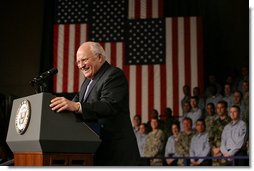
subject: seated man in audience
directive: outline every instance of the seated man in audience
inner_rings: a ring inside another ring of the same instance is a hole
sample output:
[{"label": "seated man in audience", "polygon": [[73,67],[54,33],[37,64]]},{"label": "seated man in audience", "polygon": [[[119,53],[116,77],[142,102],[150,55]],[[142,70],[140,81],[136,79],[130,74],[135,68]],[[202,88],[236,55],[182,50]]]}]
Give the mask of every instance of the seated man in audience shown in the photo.
[{"label": "seated man in audience", "polygon": [[142,157],[144,157],[144,147],[146,140],[147,136],[146,125],[145,123],[141,123],[139,126],[139,130],[136,134],[137,142],[141,158]]},{"label": "seated man in audience", "polygon": [[151,113],[149,113],[149,119],[146,124],[147,126],[147,131],[148,133],[152,131],[151,124],[151,119],[156,118],[157,119],[159,124],[158,128],[162,129],[161,128],[161,125],[159,119],[159,113],[157,109],[153,109]]},{"label": "seated man in audience", "polygon": [[249,70],[248,66],[242,66],[241,71],[241,75],[238,82],[238,88],[236,88],[242,92],[242,83],[245,81],[249,81]]},{"label": "seated man in audience", "polygon": [[206,107],[206,116],[205,118],[206,130],[208,133],[209,136],[210,134],[213,123],[217,118],[218,116],[215,112],[215,105],[212,103],[208,103]]},{"label": "seated man in audience", "polygon": [[[206,131],[205,121],[202,119],[198,119],[196,122],[195,126],[196,128],[196,133],[197,134],[193,135],[190,146],[190,157],[204,157],[209,156],[210,152],[210,146],[209,141],[208,134]],[[211,164],[211,160],[207,159],[203,159],[199,158],[201,159],[191,159],[191,166],[210,166]]]},{"label": "seated man in audience", "polygon": [[[172,125],[174,122],[178,122],[179,121],[175,119],[173,115],[172,110],[172,109],[168,107],[166,108],[165,109],[164,114],[160,115],[160,122],[158,123],[161,123],[161,128],[163,131],[166,137],[166,140],[171,134],[172,136],[172,130],[171,132]],[[162,118],[163,117],[165,118]]]},{"label": "seated man in audience", "polygon": [[[209,137],[210,144],[211,146],[212,156],[221,156],[220,146],[221,144],[221,135],[224,128],[231,120],[229,116],[228,117],[227,106],[227,102],[222,100],[217,103],[216,110],[218,117],[213,123],[212,127],[211,125],[211,131],[208,133],[210,134]],[[222,159],[214,159],[213,161],[213,165],[216,166],[221,166],[226,164],[226,160]]]},{"label": "seated man in audience", "polygon": [[190,101],[191,94],[191,90],[189,85],[184,85],[182,89],[183,91],[184,96],[181,100],[181,107],[183,112],[184,108],[183,110],[184,107],[184,103],[187,101]]},{"label": "seated man in audience", "polygon": [[136,135],[139,130],[139,127],[141,123],[141,116],[139,115],[135,115],[133,118],[133,128],[135,135]]},{"label": "seated man in audience", "polygon": [[209,88],[210,92],[211,92],[211,96],[207,97],[206,101],[206,105],[209,103],[214,103],[215,106],[219,101],[223,99],[223,97],[220,93],[219,94],[215,85],[211,85]]},{"label": "seated man in audience", "polygon": [[182,123],[184,122],[182,122],[185,117],[187,117],[187,115],[191,110],[191,108],[190,101],[185,101],[183,107],[183,111],[182,116],[179,117],[178,120],[180,124],[180,131],[183,131],[183,124]]},{"label": "seated man in audience", "polygon": [[241,120],[242,119],[244,118],[244,114],[246,111],[245,106],[243,102],[243,96],[241,91],[237,90],[235,92],[234,90],[233,97],[233,105],[235,105],[239,106],[241,111],[240,116]]},{"label": "seated man in audience", "polygon": [[[195,132],[192,129],[192,120],[190,118],[186,117],[185,117],[182,122],[183,122],[183,128],[184,130],[180,132],[179,137],[178,139],[175,139],[175,144],[176,156],[181,157],[188,157],[189,155],[189,150],[191,139]],[[185,163],[183,159],[179,159],[177,163],[178,165],[183,166],[185,165]],[[188,159],[186,164],[189,165],[189,161]]]},{"label": "seated man in audience", "polygon": [[227,82],[224,86],[224,93],[223,100],[227,102],[228,108],[227,110],[229,110],[233,103],[233,94],[231,89],[231,85],[228,83]]},{"label": "seated man in audience", "polygon": [[[172,135],[168,138],[167,143],[165,147],[165,157],[171,157],[175,156],[175,142],[178,138],[180,131],[180,127],[178,123],[174,123],[173,122],[172,127],[170,130],[172,131]],[[177,166],[177,160],[170,158],[166,158],[166,164],[170,166]]]},{"label": "seated man in audience", "polygon": [[205,91],[205,96],[208,98],[212,96],[214,96],[213,91],[211,88],[211,87],[215,87],[216,88],[216,92],[220,94],[222,93],[222,89],[221,85],[217,82],[216,76],[213,74],[209,74],[208,79],[208,84]]},{"label": "seated man in audience", "polygon": [[[190,100],[191,107],[191,111],[187,114],[187,118],[188,117],[192,119],[192,123],[196,123],[196,121],[202,117],[202,111],[198,106],[198,97],[194,96],[192,96]],[[193,124],[192,128],[195,129],[195,125]]]},{"label": "seated man in audience", "polygon": [[[235,105],[230,108],[230,116],[232,120],[232,121],[225,126],[222,133],[221,140],[221,144],[220,149],[223,155],[223,156],[227,157],[234,156],[247,156],[246,146],[247,134],[247,130],[246,123],[241,119],[240,118],[240,107],[236,105]],[[235,159],[235,165],[240,166],[248,166],[248,161],[244,159]],[[230,165],[231,165],[232,157],[228,159]]]},{"label": "seated man in audience", "polygon": [[[152,118],[150,123],[151,125],[152,131],[148,133],[145,144],[144,149],[144,157],[163,157],[163,153],[165,142],[165,136],[163,132],[158,126],[159,126],[158,119],[156,118]],[[161,165],[163,164],[161,159],[151,159],[150,161],[150,165],[156,166]]]},{"label": "seated man in audience", "polygon": [[194,87],[193,90],[193,96],[196,96],[198,99],[198,107],[203,111],[205,107],[205,101],[203,97],[201,96],[200,87]]}]

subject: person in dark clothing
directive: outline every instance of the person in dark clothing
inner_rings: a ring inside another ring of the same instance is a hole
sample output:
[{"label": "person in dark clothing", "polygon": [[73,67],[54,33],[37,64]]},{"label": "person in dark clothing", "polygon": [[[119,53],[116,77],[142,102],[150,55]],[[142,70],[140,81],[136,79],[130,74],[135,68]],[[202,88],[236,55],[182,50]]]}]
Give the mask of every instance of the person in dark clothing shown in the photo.
[{"label": "person in dark clothing", "polygon": [[57,97],[52,100],[50,106],[54,111],[59,112],[66,110],[74,112],[78,115],[82,115],[82,116],[86,123],[94,125],[98,132],[102,141],[95,154],[95,165],[106,166],[135,166],[140,164],[140,156],[136,140],[131,123],[129,112],[128,82],[122,70],[109,64],[106,60],[105,52],[99,43],[91,42],[84,42],[79,48],[77,52],[76,61],[78,67],[85,77],[85,79],[78,94],[71,101],[63,97]]}]

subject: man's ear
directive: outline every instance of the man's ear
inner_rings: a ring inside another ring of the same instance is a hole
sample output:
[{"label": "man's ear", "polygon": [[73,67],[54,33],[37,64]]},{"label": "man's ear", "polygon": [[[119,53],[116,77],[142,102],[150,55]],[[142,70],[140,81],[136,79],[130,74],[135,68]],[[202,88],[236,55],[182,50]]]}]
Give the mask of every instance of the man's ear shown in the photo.
[{"label": "man's ear", "polygon": [[104,62],[104,58],[100,53],[98,57],[99,58],[99,62],[102,63]]}]

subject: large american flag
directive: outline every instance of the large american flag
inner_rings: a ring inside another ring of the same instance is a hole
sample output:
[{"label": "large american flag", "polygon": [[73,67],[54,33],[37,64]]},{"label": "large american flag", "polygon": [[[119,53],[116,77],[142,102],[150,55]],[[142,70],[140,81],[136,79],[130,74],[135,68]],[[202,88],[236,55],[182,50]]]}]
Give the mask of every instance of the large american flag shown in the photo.
[{"label": "large american flag", "polygon": [[55,4],[54,45],[54,67],[58,67],[58,73],[54,80],[54,93],[71,93],[78,92],[84,78],[75,65],[76,51],[81,43],[88,41],[97,41],[104,47],[109,63],[120,68],[124,71],[129,82],[129,98],[131,117],[137,114],[142,115],[142,121],[146,122],[149,118],[152,109],[157,109],[159,113],[163,113],[166,107],[172,108],[174,116],[178,116],[182,114],[180,102],[183,97],[182,87],[186,84],[192,88],[198,86],[203,90],[203,66],[202,25],[200,17],[164,17],[164,0],[102,0],[57,0]]}]

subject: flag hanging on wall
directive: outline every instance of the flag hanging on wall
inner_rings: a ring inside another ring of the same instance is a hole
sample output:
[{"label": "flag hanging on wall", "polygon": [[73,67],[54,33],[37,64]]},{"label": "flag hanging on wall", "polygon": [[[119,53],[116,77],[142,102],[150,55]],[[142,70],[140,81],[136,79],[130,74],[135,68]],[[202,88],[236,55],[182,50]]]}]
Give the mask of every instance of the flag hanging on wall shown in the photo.
[{"label": "flag hanging on wall", "polygon": [[153,109],[157,109],[162,115],[166,107],[172,108],[174,116],[178,116],[182,115],[180,102],[183,97],[182,87],[186,84],[193,88],[198,86],[203,90],[203,75],[202,18],[194,16],[189,17],[164,17],[164,0],[106,0],[102,1],[98,0],[56,0],[55,5],[54,40],[53,46],[54,52],[54,67],[58,67],[58,73],[54,80],[54,93],[77,93],[84,79],[81,73],[75,64],[76,52],[80,44],[87,41],[95,41],[100,43],[104,48],[106,52],[108,62],[120,68],[124,71],[129,83],[129,98],[131,117],[137,114],[142,115],[142,121],[145,122],[149,119],[149,115]]}]

